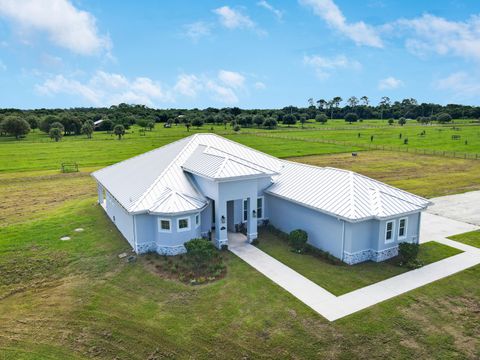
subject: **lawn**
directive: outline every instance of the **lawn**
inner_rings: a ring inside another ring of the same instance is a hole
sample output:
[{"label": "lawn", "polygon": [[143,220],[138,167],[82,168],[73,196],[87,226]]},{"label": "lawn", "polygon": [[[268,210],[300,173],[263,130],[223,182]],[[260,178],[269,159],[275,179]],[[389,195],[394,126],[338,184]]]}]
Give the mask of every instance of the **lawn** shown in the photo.
[{"label": "lawn", "polygon": [[[389,126],[366,128],[361,129],[356,127],[346,127],[338,129],[330,129],[327,125],[323,131],[321,127],[310,131],[306,130],[300,131],[296,130],[286,131],[277,130],[268,132],[264,131],[260,133],[264,135],[287,137],[294,139],[303,139],[311,141],[318,141],[329,140],[348,145],[351,144],[359,144],[366,147],[372,146],[379,146],[392,147],[404,151],[411,151],[415,149],[422,150],[437,151],[439,154],[445,152],[451,155],[455,152],[460,153],[480,154],[480,126],[476,125],[457,125],[445,126],[431,125],[425,126],[419,125],[401,126]],[[453,140],[451,136],[459,136],[459,140]],[[408,144],[404,144],[405,138],[408,138]],[[422,132],[426,134],[421,136]]]},{"label": "lawn", "polygon": [[479,248],[480,248],[480,231],[474,231],[467,233],[463,234],[450,237],[452,238],[450,239],[469,245]]},{"label": "lawn", "polygon": [[327,166],[351,170],[425,197],[434,197],[476,190],[480,190],[480,161],[419,155],[408,153],[401,153],[382,151],[365,151],[359,153],[355,158],[349,154],[341,154],[292,158],[288,160],[296,161],[318,166]]},{"label": "lawn", "polygon": [[[330,323],[232,254],[227,257],[228,274],[224,279],[207,285],[192,286],[165,279],[152,272],[144,256],[133,264],[117,258],[117,254],[128,250],[128,246],[95,202],[94,198],[68,201],[55,210],[44,210],[38,219],[0,228],[0,359],[72,358],[83,359],[95,357],[116,359],[175,358],[288,358],[307,359],[323,357],[334,358],[442,358],[474,358],[480,355],[479,330],[480,288],[476,286],[480,272],[478,266],[337,321]],[[58,240],[65,233],[73,238],[69,241]],[[81,233],[72,232],[75,227],[84,227]]]},{"label": "lawn", "polygon": [[[285,238],[283,238],[267,230],[264,229],[259,232],[259,241],[258,248],[327,290],[337,296],[344,294],[363,287],[400,274],[410,270],[397,265],[397,259],[379,263],[373,262],[367,262],[351,266],[342,264],[333,264],[323,259],[318,258],[308,254],[300,254],[292,252]],[[429,242],[420,245],[419,260],[426,265],[457,254],[462,252],[461,251],[436,242]]]},{"label": "lawn", "polygon": [[[77,358],[137,359],[178,358],[293,358],[300,359],[323,358],[478,358],[480,354],[480,289],[477,285],[480,273],[478,266],[372,307],[335,322],[330,323],[233,255],[226,253],[227,273],[224,279],[206,285],[192,286],[163,278],[153,271],[145,256],[130,264],[119,258],[117,254],[130,250],[128,245],[95,202],[95,186],[88,172],[138,154],[195,132],[175,127],[171,129],[158,128],[142,137],[135,128],[120,142],[107,134],[95,133],[92,140],[81,137],[66,137],[58,144],[38,133],[19,141],[0,138],[0,304],[0,359]],[[360,153],[356,159],[344,154],[300,157],[296,160],[340,167],[353,167],[366,174],[396,184],[423,195],[451,193],[478,188],[478,162],[372,151]],[[342,146],[278,140],[228,133],[229,137],[277,156],[304,155],[353,150]],[[62,161],[77,161],[80,165],[80,173],[60,174],[59,169]],[[479,242],[480,232],[457,236],[456,241]],[[436,248],[427,253],[433,256],[445,256]],[[71,241],[59,241],[62,235],[72,236]],[[86,230],[79,233],[72,231],[78,226]],[[215,132],[226,132],[222,127],[214,127]]]}]

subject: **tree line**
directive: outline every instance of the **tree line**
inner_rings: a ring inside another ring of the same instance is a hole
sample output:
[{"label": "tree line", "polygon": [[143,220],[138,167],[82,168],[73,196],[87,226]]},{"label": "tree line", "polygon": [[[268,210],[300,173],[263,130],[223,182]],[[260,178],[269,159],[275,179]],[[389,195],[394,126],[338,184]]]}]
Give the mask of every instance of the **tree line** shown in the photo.
[{"label": "tree line", "polygon": [[200,127],[206,124],[222,124],[226,129],[229,124],[236,132],[242,127],[253,127],[275,129],[279,123],[289,126],[313,120],[323,124],[332,119],[344,119],[350,122],[361,121],[365,119],[389,119],[389,124],[396,120],[402,125],[409,119],[414,119],[422,123],[435,121],[446,122],[453,118],[480,119],[480,107],[454,104],[442,105],[430,103],[419,103],[413,98],[394,101],[384,96],[378,104],[372,104],[367,96],[357,97],[353,96],[345,100],[340,97],[329,99],[308,99],[305,107],[288,106],[280,109],[243,109],[236,107],[195,109],[156,109],[141,105],[122,104],[100,108],[45,109],[24,110],[8,108],[0,110],[0,135],[10,135],[19,138],[36,129],[44,132],[57,142],[63,136],[84,134],[90,138],[95,130],[112,131],[120,138],[130,126],[137,124],[143,128],[151,130],[157,122],[172,125],[184,124],[188,131],[191,126]]}]

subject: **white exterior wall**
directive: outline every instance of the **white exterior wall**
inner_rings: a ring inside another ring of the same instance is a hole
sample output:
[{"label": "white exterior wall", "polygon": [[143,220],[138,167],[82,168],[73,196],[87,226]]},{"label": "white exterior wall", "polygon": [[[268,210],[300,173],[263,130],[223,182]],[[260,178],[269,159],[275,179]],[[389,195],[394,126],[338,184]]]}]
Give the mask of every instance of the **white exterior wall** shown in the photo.
[{"label": "white exterior wall", "polygon": [[133,248],[135,249],[134,223],[134,219],[132,215],[128,214],[124,208],[114,199],[108,191],[106,191],[106,212],[111,220]]}]

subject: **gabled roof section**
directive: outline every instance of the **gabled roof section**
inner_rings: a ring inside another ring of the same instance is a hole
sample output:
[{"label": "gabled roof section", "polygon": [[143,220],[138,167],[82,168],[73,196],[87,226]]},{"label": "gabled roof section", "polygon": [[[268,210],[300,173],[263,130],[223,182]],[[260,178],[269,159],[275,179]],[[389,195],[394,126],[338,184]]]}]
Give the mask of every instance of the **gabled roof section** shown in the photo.
[{"label": "gabled roof section", "polygon": [[250,177],[255,177],[270,176],[278,174],[275,170],[269,169],[240,158],[232,154],[210,146],[200,145],[185,162],[182,166],[183,169],[193,174],[198,175],[215,180],[223,180]]},{"label": "gabled roof section", "polygon": [[382,183],[362,175],[349,171],[327,167],[323,168],[285,161],[286,165],[281,174],[275,178],[274,184],[265,191],[268,193],[289,200],[328,214],[353,222],[374,218],[381,219],[425,209],[429,204],[428,200]]},{"label": "gabled roof section", "polygon": [[[195,134],[162,147],[94,172],[92,176],[107,189],[126,210],[131,213],[141,213],[148,212],[169,213],[169,211],[182,212],[200,210],[207,204],[207,200],[196,187],[184,170],[182,166],[200,146],[204,148],[210,148],[210,154],[215,155],[220,158],[226,154],[234,154],[230,158],[235,157],[241,160],[243,169],[249,163],[253,164],[260,168],[278,172],[283,166],[283,162],[276,158],[214,134]],[[226,177],[228,173],[234,171],[231,165],[225,165],[219,175]]]}]

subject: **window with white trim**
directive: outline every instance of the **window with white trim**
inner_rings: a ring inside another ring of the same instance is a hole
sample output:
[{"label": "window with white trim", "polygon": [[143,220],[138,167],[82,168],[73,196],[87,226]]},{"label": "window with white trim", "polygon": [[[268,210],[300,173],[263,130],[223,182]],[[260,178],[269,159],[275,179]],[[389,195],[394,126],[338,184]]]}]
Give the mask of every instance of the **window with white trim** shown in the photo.
[{"label": "window with white trim", "polygon": [[402,218],[399,220],[398,237],[400,239],[405,239],[407,236],[407,218]]},{"label": "window with white trim", "polygon": [[243,222],[246,222],[248,219],[248,199],[243,199],[242,204],[242,216]]},{"label": "window with white trim", "polygon": [[171,220],[169,219],[159,219],[158,221],[159,225],[158,223],[159,232],[163,232],[170,233],[171,231]]},{"label": "window with white trim", "polygon": [[385,243],[389,243],[394,241],[393,237],[394,231],[394,221],[388,221],[386,222],[385,233]]},{"label": "window with white trim", "polygon": [[263,219],[264,215],[264,210],[263,212],[264,204],[264,198],[262,197],[258,197],[257,200],[257,218],[259,219]]},{"label": "window with white trim", "polygon": [[200,213],[197,213],[195,216],[195,223],[197,229],[200,225]]},{"label": "window with white trim", "polygon": [[185,218],[179,218],[177,224],[178,229],[177,231],[179,232],[186,231],[190,230],[190,225],[189,218],[187,217]]}]

